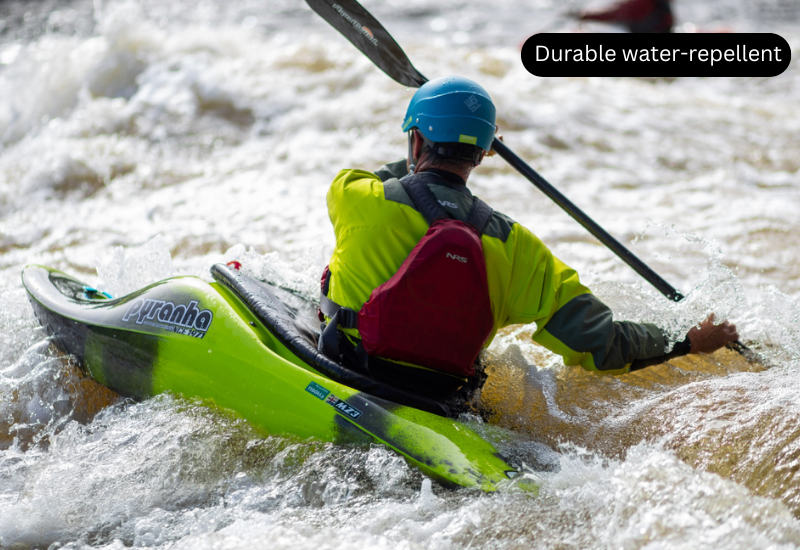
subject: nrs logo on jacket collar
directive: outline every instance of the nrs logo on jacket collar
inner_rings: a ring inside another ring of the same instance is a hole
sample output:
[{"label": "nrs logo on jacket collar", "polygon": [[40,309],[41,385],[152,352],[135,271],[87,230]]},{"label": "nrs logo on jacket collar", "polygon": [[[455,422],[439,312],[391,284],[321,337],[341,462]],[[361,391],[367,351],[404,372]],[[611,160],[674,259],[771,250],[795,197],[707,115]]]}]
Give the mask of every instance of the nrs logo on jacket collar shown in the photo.
[{"label": "nrs logo on jacket collar", "polygon": [[197,338],[203,338],[213,320],[213,313],[209,310],[199,310],[197,300],[192,300],[187,304],[178,304],[168,301],[139,298],[132,303],[122,318],[123,323],[135,321],[136,324],[151,326]]}]

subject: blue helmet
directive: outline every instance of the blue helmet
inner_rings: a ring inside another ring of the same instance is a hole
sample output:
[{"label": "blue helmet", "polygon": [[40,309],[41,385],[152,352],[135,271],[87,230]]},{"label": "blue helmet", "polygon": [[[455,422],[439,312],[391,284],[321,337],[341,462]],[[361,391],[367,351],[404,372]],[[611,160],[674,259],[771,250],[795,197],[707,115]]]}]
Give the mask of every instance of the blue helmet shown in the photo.
[{"label": "blue helmet", "polygon": [[450,76],[429,81],[419,88],[411,100],[407,110],[402,128],[404,132],[417,128],[425,138],[434,143],[462,143],[475,145],[485,151],[490,150],[496,128],[495,123],[496,110],[489,95],[480,85],[466,78],[455,76]]}]

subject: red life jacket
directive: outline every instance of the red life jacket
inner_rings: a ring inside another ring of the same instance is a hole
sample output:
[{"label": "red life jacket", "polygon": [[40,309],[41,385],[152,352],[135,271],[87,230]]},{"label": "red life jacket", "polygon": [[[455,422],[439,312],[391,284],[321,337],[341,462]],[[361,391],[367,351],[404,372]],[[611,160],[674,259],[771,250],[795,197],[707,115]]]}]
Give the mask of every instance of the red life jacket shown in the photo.
[{"label": "red life jacket", "polygon": [[332,320],[323,329],[319,344],[319,350],[332,359],[340,360],[337,327],[358,329],[362,340],[361,345],[369,356],[405,362],[460,376],[475,376],[474,362],[494,327],[481,236],[494,211],[476,196],[466,223],[453,219],[442,209],[421,175],[404,177],[400,181],[415,205],[429,223],[429,229],[393,276],[374,290],[359,312],[339,306],[327,298],[327,267],[323,280],[320,310]]}]

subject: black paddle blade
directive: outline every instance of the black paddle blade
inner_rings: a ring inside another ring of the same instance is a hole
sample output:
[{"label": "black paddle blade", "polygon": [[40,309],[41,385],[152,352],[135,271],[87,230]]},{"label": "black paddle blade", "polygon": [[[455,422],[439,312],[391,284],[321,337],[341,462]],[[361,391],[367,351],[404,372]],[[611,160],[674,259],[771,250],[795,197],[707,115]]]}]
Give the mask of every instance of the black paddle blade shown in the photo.
[{"label": "black paddle blade", "polygon": [[409,87],[419,87],[429,80],[416,70],[404,52],[391,36],[375,18],[355,0],[306,0],[310,7],[345,37],[389,76],[399,83]]}]

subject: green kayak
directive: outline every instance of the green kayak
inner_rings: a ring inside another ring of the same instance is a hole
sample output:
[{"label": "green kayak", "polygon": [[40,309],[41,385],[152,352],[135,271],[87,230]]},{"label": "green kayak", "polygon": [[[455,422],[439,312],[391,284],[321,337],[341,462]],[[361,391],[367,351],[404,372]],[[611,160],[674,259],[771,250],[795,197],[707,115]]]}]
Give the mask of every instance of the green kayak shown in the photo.
[{"label": "green kayak", "polygon": [[98,382],[123,395],[141,400],[165,392],[200,398],[236,412],[267,433],[336,442],[375,441],[393,449],[426,474],[446,484],[480,488],[490,492],[513,484],[533,493],[538,488],[527,479],[512,480],[519,472],[469,426],[448,416],[447,405],[425,397],[397,389],[343,367],[317,351],[311,304],[287,291],[252,278],[221,263],[212,267],[213,283],[194,277],[177,277],[162,281],[115,300],[60,271],[36,265],[26,267],[21,276],[36,316],[59,348],[77,357],[82,367]]}]

